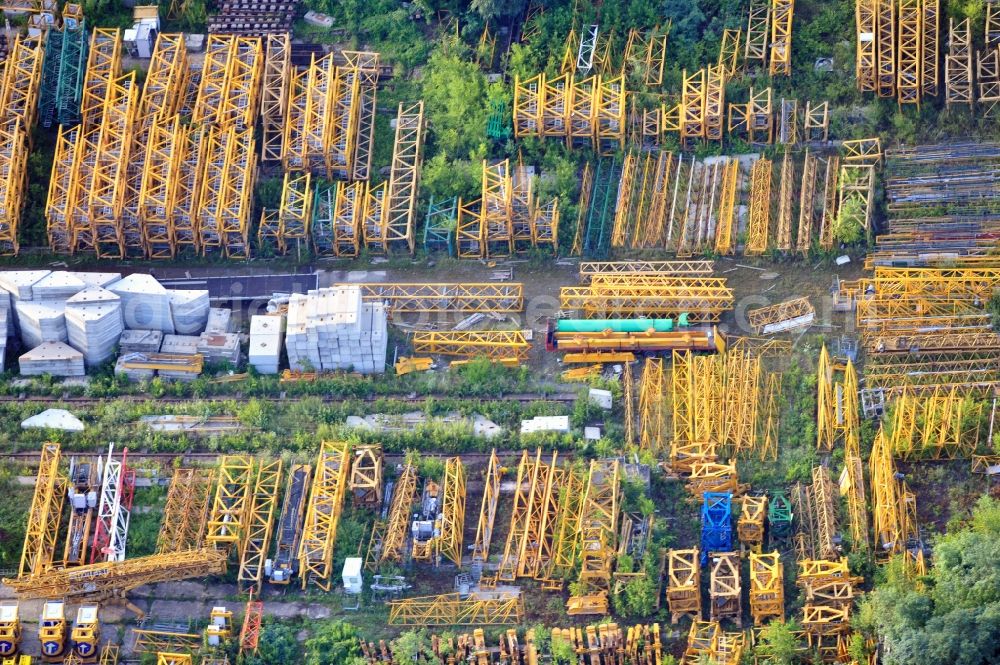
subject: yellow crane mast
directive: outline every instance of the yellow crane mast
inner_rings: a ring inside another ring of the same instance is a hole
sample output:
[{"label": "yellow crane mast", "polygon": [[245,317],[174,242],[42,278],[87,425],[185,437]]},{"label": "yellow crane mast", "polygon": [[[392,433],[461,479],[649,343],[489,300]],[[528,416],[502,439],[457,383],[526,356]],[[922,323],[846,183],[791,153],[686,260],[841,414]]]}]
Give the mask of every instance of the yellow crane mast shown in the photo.
[{"label": "yellow crane mast", "polygon": [[393,491],[392,502],[379,556],[379,562],[393,562],[400,563],[404,559],[411,516],[410,511],[416,491],[417,479],[417,471],[409,461],[397,480]]},{"label": "yellow crane mast", "polygon": [[856,0],[855,5],[856,37],[856,57],[855,76],[859,90],[863,92],[875,92],[877,88],[878,63],[877,37],[879,0]]},{"label": "yellow crane mast", "polygon": [[681,617],[688,616],[697,621],[702,617],[700,550],[695,549],[677,550],[671,549],[668,553],[668,583],[666,595],[672,623],[676,624]]},{"label": "yellow crane mast", "polygon": [[91,223],[90,234],[98,258],[121,258],[125,256],[125,237],[121,219],[125,195],[125,175],[131,153],[132,135],[138,99],[138,91],[135,81],[135,71],[110,81],[103,109],[99,133],[96,139],[92,179],[80,183],[86,188],[85,194],[89,197],[88,208]]},{"label": "yellow crane mast", "polygon": [[756,626],[762,625],[766,620],[773,618],[783,622],[785,618],[784,603],[784,567],[780,559],[780,555],[777,551],[769,554],[753,552],[749,556],[750,570],[750,588],[749,597],[751,613]]},{"label": "yellow crane mast", "polygon": [[791,60],[793,25],[794,0],[771,0],[771,28],[769,72],[771,76],[791,74]]},{"label": "yellow crane mast", "polygon": [[389,602],[388,625],[409,625],[424,626],[447,625],[471,625],[478,626],[519,624],[524,616],[524,601],[519,591],[496,591],[492,592],[478,592],[462,599],[457,592],[435,596],[413,597]]},{"label": "yellow crane mast", "polygon": [[156,655],[157,660],[155,665],[193,665],[193,660],[192,655],[188,654],[173,653],[167,652],[158,652]]},{"label": "yellow crane mast", "polygon": [[27,134],[20,118],[16,118],[10,121],[0,119],[0,255],[10,256],[19,254],[19,227],[24,201],[25,186],[26,182],[25,178],[28,150]]},{"label": "yellow crane mast", "polygon": [[522,331],[496,331],[443,331],[415,332],[412,339],[414,352],[441,355],[465,357],[486,357],[494,360],[511,358],[519,360],[525,359],[530,349],[530,343],[526,340]]},{"label": "yellow crane mast", "polygon": [[665,404],[666,390],[663,358],[646,358],[640,381],[639,398],[639,445],[641,449],[657,452],[663,450],[666,444],[666,421]]},{"label": "yellow crane mast", "polygon": [[351,466],[351,473],[349,487],[353,505],[375,509],[381,505],[383,490],[383,474],[384,460],[382,448],[379,444],[359,445],[355,450]]},{"label": "yellow crane mast", "polygon": [[264,46],[264,68],[262,76],[260,116],[263,130],[261,140],[262,162],[279,162],[282,158],[286,122],[288,118],[289,90],[292,70],[290,37],[288,33],[268,34]]},{"label": "yellow crane mast", "polygon": [[889,98],[894,96],[896,80],[895,70],[896,56],[896,2],[879,0],[876,5],[876,39],[877,67],[875,84],[878,97]]},{"label": "yellow crane mast", "polygon": [[537,449],[534,459],[530,457],[527,451],[523,451],[518,467],[513,506],[511,510],[510,524],[504,550],[499,563],[496,576],[496,582],[514,582],[518,574],[521,543],[528,528],[531,495],[534,491],[541,462],[541,450]]},{"label": "yellow crane mast", "polygon": [[329,592],[333,552],[340,517],[347,488],[350,463],[350,445],[346,442],[323,441],[320,446],[299,549],[299,570],[304,590],[310,581]]},{"label": "yellow crane mast", "polygon": [[237,579],[238,584],[246,591],[260,591],[264,572],[264,562],[270,547],[278,498],[282,468],[282,459],[260,463],[248,508],[246,531]]},{"label": "yellow crane mast", "polygon": [[120,71],[121,49],[120,29],[95,28],[91,36],[81,101],[81,124],[87,131],[100,124],[100,115],[112,80],[118,76]]},{"label": "yellow crane mast", "polygon": [[971,24],[968,18],[958,22],[952,16],[949,20],[949,28],[948,51],[945,57],[945,99],[948,109],[954,105],[965,104],[971,109],[974,103],[972,61],[972,47]]},{"label": "yellow crane mast", "polygon": [[863,466],[860,450],[860,423],[857,373],[852,361],[848,360],[844,374],[844,380],[841,385],[842,393],[842,422],[840,426],[844,434],[845,452],[844,461],[847,483],[845,488],[842,475],[841,493],[846,493],[852,544],[856,550],[870,553],[870,543],[868,523],[868,513],[864,481]]},{"label": "yellow crane mast", "polygon": [[424,114],[423,101],[410,105],[399,104],[397,114],[393,153],[388,184],[386,191],[384,212],[381,216],[379,236],[366,240],[369,249],[379,250],[379,242],[383,251],[389,252],[392,248],[405,246],[412,255],[415,245],[415,215],[424,137]]},{"label": "yellow crane mast", "polygon": [[716,621],[730,619],[739,627],[742,623],[742,612],[740,570],[739,555],[735,552],[718,552],[710,554],[711,560],[710,588],[709,593],[711,601],[711,620]]},{"label": "yellow crane mast", "polygon": [[14,591],[19,599],[63,598],[72,602],[101,601],[124,597],[125,593],[139,586],[161,582],[221,574],[225,572],[227,556],[225,551],[212,548],[200,549],[130,558],[119,562],[105,562],[66,569],[52,569],[36,575],[4,580]]},{"label": "yellow crane mast", "polygon": [[138,216],[142,226],[145,246],[149,257],[156,259],[171,259],[176,256],[177,242],[173,213],[177,196],[177,174],[179,170],[185,134],[181,129],[179,114],[170,118],[154,120],[149,128],[145,152],[144,167],[141,171],[141,181],[138,199]]},{"label": "yellow crane mast", "polygon": [[741,543],[753,552],[759,553],[763,544],[764,528],[764,521],[767,511],[767,496],[751,496],[743,497],[741,513],[737,525],[738,537]]},{"label": "yellow crane mast", "polygon": [[557,503],[555,515],[550,517],[555,521],[551,528],[552,540],[549,561],[543,565],[543,570],[535,576],[546,590],[562,590],[563,579],[574,570],[577,559],[579,543],[579,534],[577,530],[584,499],[584,480],[575,465],[562,468],[562,476],[553,494],[553,500]]},{"label": "yellow crane mast", "polygon": [[287,251],[289,245],[294,242],[297,250],[301,250],[303,244],[308,247],[311,229],[313,195],[313,191],[310,173],[294,174],[286,172],[283,182],[282,194],[278,214],[278,248],[281,253]]},{"label": "yellow crane mast", "polygon": [[243,545],[246,533],[249,503],[252,489],[254,459],[246,455],[227,455],[222,457],[219,464],[215,491],[207,527],[206,542],[212,546],[221,549],[228,555],[234,548],[241,556],[244,550]]},{"label": "yellow crane mast", "polygon": [[209,504],[214,486],[214,472],[190,468],[175,468],[168,490],[161,527],[157,540],[157,553],[166,553],[199,548],[205,536]]},{"label": "yellow crane mast", "polygon": [[570,597],[567,603],[567,611],[572,614],[606,613],[611,575],[614,562],[614,554],[617,548],[618,522],[620,507],[620,468],[618,460],[591,460],[586,490],[581,511],[578,529],[581,535],[581,568],[579,581],[586,591],[583,595]]},{"label": "yellow crane mast", "polygon": [[750,179],[750,193],[749,216],[747,231],[747,238],[744,253],[750,255],[761,255],[767,250],[771,202],[770,195],[773,170],[770,159],[762,158],[755,161],[751,168]]},{"label": "yellow crane mast", "polygon": [[465,471],[460,457],[451,457],[446,460],[443,487],[443,497],[435,546],[437,563],[446,558],[461,568],[463,555],[463,545],[466,493]]},{"label": "yellow crane mast", "polygon": [[61,518],[62,507],[65,499],[68,480],[59,470],[61,456],[60,443],[46,443],[42,447],[32,500],[28,515],[26,532],[18,574],[18,579],[32,578],[48,571],[53,563]]},{"label": "yellow crane mast", "polygon": [[896,82],[897,97],[899,104],[914,104],[919,107],[923,91],[922,73],[923,59],[923,38],[921,0],[899,0],[898,18],[897,84]]},{"label": "yellow crane mast", "polygon": [[472,565],[483,565],[488,559],[499,501],[500,483],[505,470],[501,465],[494,448],[491,453],[485,477],[483,497],[476,533],[471,550]]},{"label": "yellow crane mast", "polygon": [[746,67],[755,66],[762,67],[767,63],[768,45],[772,30],[771,25],[771,2],[767,0],[751,0],[749,11],[744,53],[744,59]]},{"label": "yellow crane mast", "polygon": [[817,367],[817,448],[824,451],[831,451],[834,445],[835,429],[835,409],[833,387],[833,368],[829,354],[824,344],[821,349]]}]

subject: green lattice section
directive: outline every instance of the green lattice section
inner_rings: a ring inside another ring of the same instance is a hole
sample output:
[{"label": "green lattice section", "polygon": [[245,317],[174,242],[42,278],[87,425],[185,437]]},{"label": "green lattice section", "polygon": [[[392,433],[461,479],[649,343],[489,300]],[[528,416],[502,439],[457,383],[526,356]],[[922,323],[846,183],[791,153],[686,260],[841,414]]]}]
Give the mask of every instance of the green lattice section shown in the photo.
[{"label": "green lattice section", "polygon": [[424,246],[427,251],[439,251],[446,250],[450,256],[455,256],[456,252],[455,241],[458,202],[457,197],[446,198],[438,201],[432,195],[425,218],[424,235]]}]

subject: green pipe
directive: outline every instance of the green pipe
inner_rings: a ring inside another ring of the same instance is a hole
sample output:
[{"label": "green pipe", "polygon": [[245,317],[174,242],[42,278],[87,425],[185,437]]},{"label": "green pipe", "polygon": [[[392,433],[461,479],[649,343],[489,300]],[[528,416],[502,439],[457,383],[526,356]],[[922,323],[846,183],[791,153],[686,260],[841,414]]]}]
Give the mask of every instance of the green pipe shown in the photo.
[{"label": "green pipe", "polygon": [[616,332],[645,332],[651,330],[658,332],[669,332],[674,330],[675,324],[673,319],[667,318],[665,319],[563,319],[557,321],[556,331],[570,333],[593,333],[608,330]]}]

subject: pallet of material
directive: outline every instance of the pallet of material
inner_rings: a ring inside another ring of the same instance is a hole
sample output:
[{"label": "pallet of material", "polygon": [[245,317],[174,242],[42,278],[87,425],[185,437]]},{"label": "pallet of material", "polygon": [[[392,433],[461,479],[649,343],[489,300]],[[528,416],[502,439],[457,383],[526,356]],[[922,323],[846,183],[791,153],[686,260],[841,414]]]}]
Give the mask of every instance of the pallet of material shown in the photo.
[{"label": "pallet of material", "polygon": [[164,378],[188,381],[193,380],[201,374],[204,362],[203,356],[199,354],[190,355],[157,353],[153,354],[132,353],[119,357],[115,367],[116,374],[124,374],[130,378],[150,378],[154,375]]}]

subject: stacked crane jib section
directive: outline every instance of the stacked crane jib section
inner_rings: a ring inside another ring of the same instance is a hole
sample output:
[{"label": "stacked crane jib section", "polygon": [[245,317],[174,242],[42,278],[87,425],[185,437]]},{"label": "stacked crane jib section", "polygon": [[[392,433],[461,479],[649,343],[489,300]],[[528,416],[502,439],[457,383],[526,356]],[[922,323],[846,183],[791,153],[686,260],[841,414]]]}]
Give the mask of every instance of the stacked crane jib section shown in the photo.
[{"label": "stacked crane jib section", "polygon": [[572,73],[565,73],[551,79],[542,73],[528,79],[515,78],[513,117],[515,135],[519,138],[534,136],[565,138],[568,147],[590,147],[609,157],[624,147],[626,123],[626,92],[624,75],[612,76],[594,75],[577,79]]},{"label": "stacked crane jib section", "polygon": [[0,255],[17,255],[19,251],[18,231],[23,208],[26,183],[26,168],[29,145],[28,136],[36,119],[44,53],[42,44],[35,38],[18,36],[6,60],[0,87]]},{"label": "stacked crane jib section", "polygon": [[310,581],[328,592],[331,584],[330,576],[332,567],[333,549],[340,517],[347,488],[350,463],[350,447],[348,443],[324,441],[321,445],[316,464],[314,478],[305,520],[299,554],[299,564],[303,590]]},{"label": "stacked crane jib section", "polygon": [[184,249],[201,253],[219,252],[230,258],[249,258],[249,222],[256,171],[256,146],[254,132],[260,100],[264,54],[260,39],[215,35],[209,38],[203,67],[193,73],[188,65],[182,34],[159,34],[141,97],[132,74],[120,76],[120,32],[115,30],[96,30],[92,36],[82,94],[80,127],[60,127],[46,210],[50,248],[57,253],[95,253],[98,258],[145,257],[171,259]]},{"label": "stacked crane jib section", "polygon": [[588,317],[618,316],[631,318],[640,317],[678,317],[685,314],[690,323],[717,323],[722,314],[734,306],[734,295],[724,278],[693,276],[675,276],[614,274],[594,275],[589,285],[564,287],[560,290],[560,307],[564,310],[578,310]]},{"label": "stacked crane jib section", "polygon": [[314,57],[309,66],[290,73],[287,112],[281,152],[285,170],[305,170],[343,180],[368,180],[371,164],[379,54],[372,52],[344,51],[345,64],[336,66],[333,53],[318,59]]},{"label": "stacked crane jib section", "polygon": [[581,544],[581,567],[579,581],[586,591],[584,596],[571,597],[567,604],[568,611],[575,614],[588,613],[607,613],[607,599],[617,546],[620,505],[620,466],[618,460],[592,460],[579,520],[579,529]]}]

